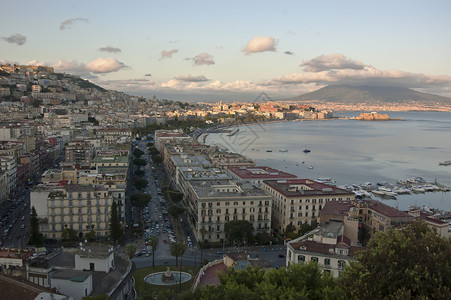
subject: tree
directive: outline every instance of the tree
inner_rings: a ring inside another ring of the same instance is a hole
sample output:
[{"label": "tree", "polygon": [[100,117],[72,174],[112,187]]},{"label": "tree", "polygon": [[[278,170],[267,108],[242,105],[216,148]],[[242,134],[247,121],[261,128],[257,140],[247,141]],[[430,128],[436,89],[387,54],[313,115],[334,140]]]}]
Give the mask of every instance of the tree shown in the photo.
[{"label": "tree", "polygon": [[143,151],[137,148],[133,151],[133,154],[136,158],[140,158],[144,153]]},{"label": "tree", "polygon": [[155,251],[159,241],[157,236],[155,235],[151,235],[149,239],[149,243],[152,248],[152,265],[154,268],[155,264],[154,266]]},{"label": "tree", "polygon": [[44,237],[41,232],[40,234],[39,227],[39,222],[37,217],[37,213],[35,207],[33,206],[31,210],[30,223],[30,238],[28,244],[31,245],[35,245],[36,247],[40,247],[44,246]]},{"label": "tree", "polygon": [[168,213],[177,221],[179,216],[187,210],[185,208],[175,204],[170,204],[168,208]]},{"label": "tree", "polygon": [[87,225],[86,227],[88,231],[85,235],[86,239],[90,242],[92,242],[96,240],[96,232],[94,230],[94,224],[90,224],[92,225]]},{"label": "tree", "polygon": [[140,158],[135,158],[133,161],[134,164],[138,166],[144,166],[146,165],[146,161],[144,159]]},{"label": "tree", "polygon": [[134,175],[141,176],[145,174],[145,171],[144,171],[140,169],[136,169],[134,172]]},{"label": "tree", "polygon": [[141,177],[137,176],[136,175],[133,179],[135,187],[140,190],[146,188],[148,184],[148,181],[145,179]]},{"label": "tree", "polygon": [[151,156],[152,160],[155,164],[159,164],[162,163],[162,159],[160,155],[156,154],[155,154]]},{"label": "tree", "polygon": [[181,241],[176,241],[178,242],[172,243],[170,245],[170,254],[176,258],[176,266],[178,266],[178,257],[183,255],[185,252],[187,248],[186,244]]},{"label": "tree", "polygon": [[126,248],[126,252],[129,258],[131,259],[135,256],[136,250],[137,249],[135,245],[133,244],[128,244]]},{"label": "tree", "polygon": [[205,235],[207,232],[206,228],[203,226],[202,226],[199,231],[202,237],[202,240],[200,244],[201,254],[200,263],[202,267],[203,261],[203,250],[205,242]]},{"label": "tree", "polygon": [[246,220],[232,220],[234,221],[227,222],[225,225],[224,230],[227,236],[227,238],[230,244],[236,243],[240,243],[247,240],[248,241],[251,237],[254,229],[253,224]]},{"label": "tree", "polygon": [[132,205],[140,209],[141,210],[145,208],[148,204],[151,198],[151,196],[150,194],[140,193],[136,193],[131,196]]},{"label": "tree", "polygon": [[115,201],[113,201],[111,208],[110,222],[109,226],[110,232],[110,237],[113,243],[117,243],[115,242],[121,243],[123,239],[124,236],[118,215],[117,209],[117,205]]},{"label": "tree", "polygon": [[416,221],[400,229],[391,229],[385,232],[376,234],[370,241],[367,249],[358,254],[358,263],[352,263],[342,276],[340,282],[348,299],[448,299],[451,294],[451,239],[441,237],[427,227],[427,224],[421,221]]},{"label": "tree", "polygon": [[330,274],[322,273],[318,266],[314,261],[304,264],[293,264],[286,268],[273,269],[268,271],[263,269],[247,267],[246,269],[238,271],[230,267],[226,273],[219,274],[220,285],[212,286],[208,286],[201,289],[197,289],[192,293],[185,296],[185,299],[284,299],[311,299],[315,300],[326,299],[344,299],[340,289]]},{"label": "tree", "polygon": [[66,243],[62,244],[65,245],[70,246],[72,247],[77,240],[77,235],[76,231],[70,228],[69,228],[67,224],[65,224],[64,227],[65,227],[61,235],[62,239],[65,240]]}]

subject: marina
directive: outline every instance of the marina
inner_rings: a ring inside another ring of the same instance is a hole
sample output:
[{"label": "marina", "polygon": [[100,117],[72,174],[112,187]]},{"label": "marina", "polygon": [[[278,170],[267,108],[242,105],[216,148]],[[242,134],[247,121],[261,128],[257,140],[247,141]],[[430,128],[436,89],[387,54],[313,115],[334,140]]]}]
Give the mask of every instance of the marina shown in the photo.
[{"label": "marina", "polygon": [[[449,161],[449,149],[451,149],[451,114],[440,112],[388,112],[389,118],[402,118],[403,122],[356,122],[351,120],[339,119],[326,122],[286,122],[240,126],[240,140],[230,142],[227,146],[231,150],[254,160],[257,165],[268,166],[294,174],[300,178],[333,178],[337,186],[351,186],[360,195],[380,200],[391,206],[406,210],[412,205],[421,207],[425,205],[432,208],[451,211],[451,193],[445,191],[451,184],[451,169],[438,164]],[[210,133],[206,139],[206,144],[213,144],[224,140],[220,133]],[[379,186],[385,186],[394,194],[388,195],[377,192]],[[422,177],[428,184],[415,182],[416,177]],[[352,115],[360,114],[354,112],[337,113],[335,114]],[[275,145],[280,145],[277,151],[273,151]],[[304,153],[305,149],[313,150],[309,153]],[[279,149],[287,149],[282,153]]]}]

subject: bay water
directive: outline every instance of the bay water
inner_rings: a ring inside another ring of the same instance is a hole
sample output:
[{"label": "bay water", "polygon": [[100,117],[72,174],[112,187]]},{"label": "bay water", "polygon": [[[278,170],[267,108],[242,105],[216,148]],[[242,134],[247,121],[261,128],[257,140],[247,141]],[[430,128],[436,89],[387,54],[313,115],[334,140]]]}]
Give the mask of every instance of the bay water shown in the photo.
[{"label": "bay water", "polygon": [[[291,121],[242,125],[235,135],[230,136],[225,133],[210,133],[204,141],[208,144],[221,144],[233,152],[239,153],[255,161],[257,166],[267,166],[296,175],[300,178],[331,178],[339,185],[361,184],[365,182],[377,183],[383,181],[395,184],[397,180],[420,176],[428,182],[436,182],[451,187],[451,166],[440,166],[439,162],[451,160],[451,113],[441,112],[382,112],[388,114],[390,118],[402,120],[382,121],[365,121],[346,119]],[[396,200],[379,199],[402,210],[407,210],[410,205],[427,206],[438,209],[451,211],[451,192],[434,192],[422,194],[399,195]],[[334,112],[335,116],[349,117],[358,116],[361,112]],[[311,151],[305,154],[305,148]]]}]

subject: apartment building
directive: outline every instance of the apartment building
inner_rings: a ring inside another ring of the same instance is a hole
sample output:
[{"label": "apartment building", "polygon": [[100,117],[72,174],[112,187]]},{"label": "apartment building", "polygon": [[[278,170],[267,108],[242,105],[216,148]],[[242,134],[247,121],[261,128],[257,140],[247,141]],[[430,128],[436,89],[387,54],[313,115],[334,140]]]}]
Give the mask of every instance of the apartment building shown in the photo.
[{"label": "apartment building", "polygon": [[317,219],[322,208],[327,201],[350,201],[355,199],[355,194],[346,190],[341,189],[325,184],[308,179],[291,179],[289,180],[265,180],[262,184],[262,189],[274,198],[272,213],[272,227],[280,232],[284,232],[288,225],[293,226],[300,235],[300,226],[304,223],[310,224]]},{"label": "apartment building", "polygon": [[111,206],[114,200],[118,208],[118,213],[121,220],[125,220],[125,186],[121,185],[89,185],[67,184],[66,182],[37,185],[30,193],[30,205],[35,207],[40,223],[40,230],[46,238],[61,238],[62,231],[67,227],[76,231],[80,237],[87,232],[87,227],[94,225],[94,230],[98,236],[108,237]]},{"label": "apartment building", "polygon": [[235,220],[246,220],[252,223],[254,227],[254,234],[261,232],[270,233],[271,227],[271,220],[272,198],[260,189],[248,182],[236,182],[232,180],[226,183],[211,181],[191,181],[189,185],[188,207],[187,209],[188,219],[198,240],[203,239],[199,231],[203,226],[207,231],[205,239],[211,242],[220,242],[226,238],[224,231],[224,227],[227,222]]},{"label": "apartment building", "polygon": [[287,248],[286,265],[295,264],[299,264],[311,261],[315,261],[323,271],[329,273],[334,277],[339,277],[344,270],[346,265],[349,265],[351,261],[356,261],[355,255],[364,248],[357,246],[352,246],[349,239],[344,234],[344,224],[339,221],[331,221],[324,224],[309,234],[298,238],[287,243]]},{"label": "apartment building", "polygon": [[6,174],[6,179],[7,193],[8,195],[17,189],[17,161],[15,157],[11,156],[5,156],[7,155],[3,156],[0,156],[0,171]]}]

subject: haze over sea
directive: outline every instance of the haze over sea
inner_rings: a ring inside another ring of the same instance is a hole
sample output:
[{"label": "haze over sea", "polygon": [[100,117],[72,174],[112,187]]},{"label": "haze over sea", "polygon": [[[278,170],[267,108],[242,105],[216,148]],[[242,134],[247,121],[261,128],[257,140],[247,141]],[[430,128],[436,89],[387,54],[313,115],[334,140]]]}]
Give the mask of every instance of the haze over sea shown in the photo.
[{"label": "haze over sea", "polygon": [[[254,160],[257,166],[268,166],[294,174],[301,178],[315,179],[321,177],[326,177],[336,180],[337,186],[342,185],[361,184],[368,181],[374,184],[383,181],[395,184],[397,180],[413,177],[421,177],[430,182],[437,182],[451,187],[451,166],[439,166],[439,162],[451,160],[451,113],[437,112],[383,112],[393,119],[401,117],[402,121],[363,121],[342,119],[289,122],[281,122],[241,126],[239,132],[233,136],[228,136],[224,133],[209,134],[206,140],[207,144],[220,143],[233,152],[240,153]],[[436,192],[423,194],[401,195],[395,200],[382,199],[383,202],[406,211],[410,205],[425,205],[438,209],[451,210],[451,193]],[[334,116],[358,116],[361,112],[335,112]],[[306,148],[311,149],[310,153],[302,152]],[[279,152],[284,148],[288,152]]]}]

